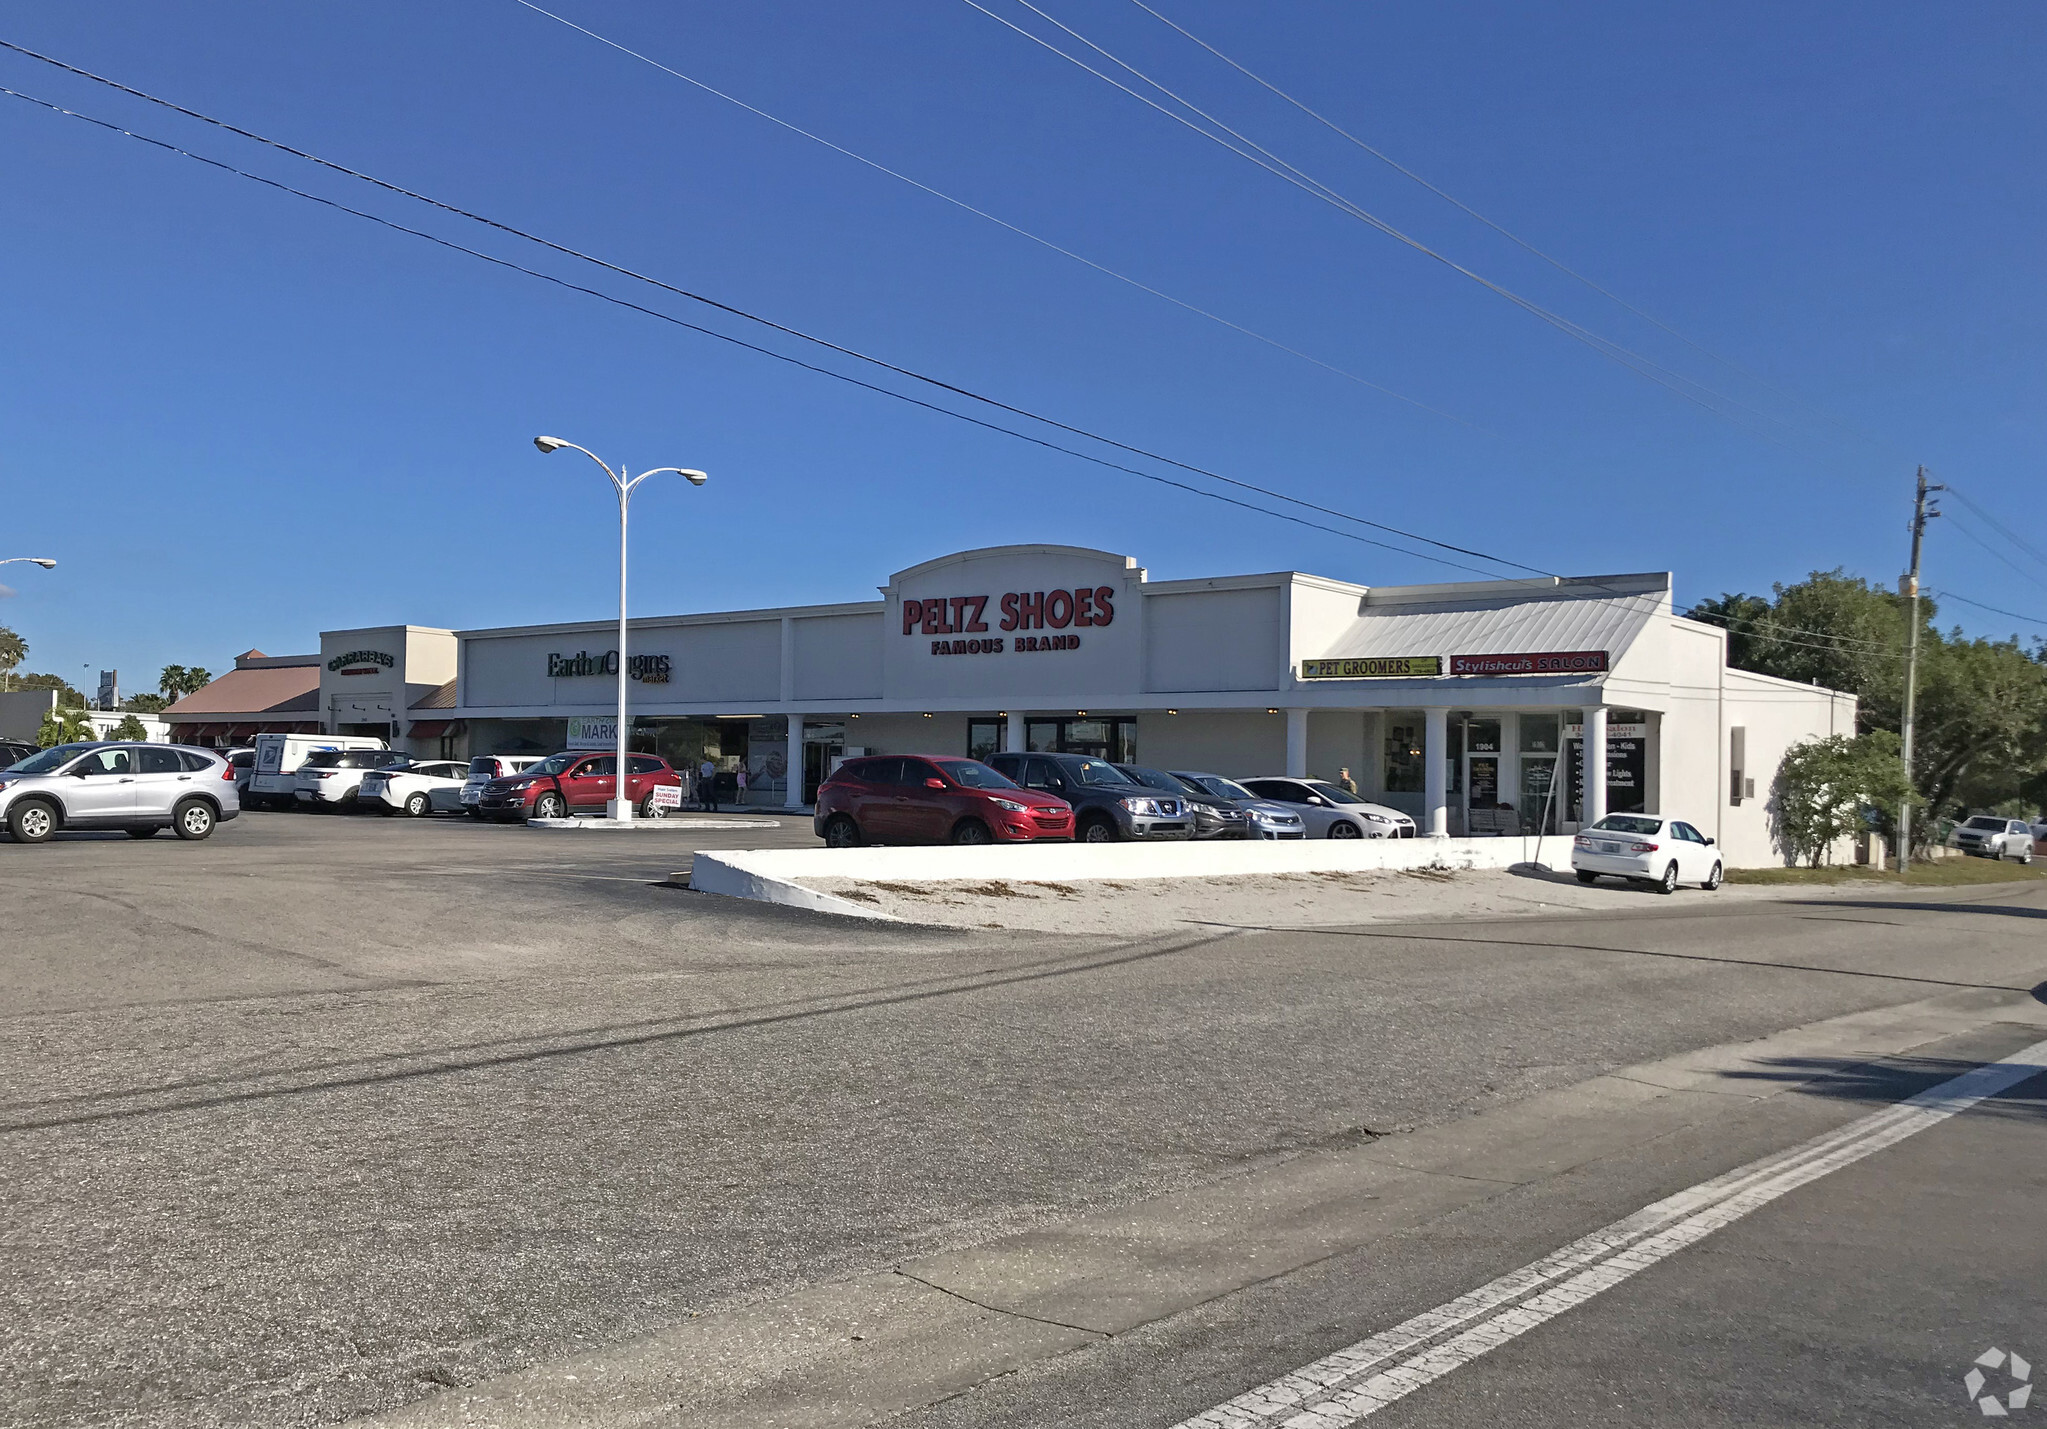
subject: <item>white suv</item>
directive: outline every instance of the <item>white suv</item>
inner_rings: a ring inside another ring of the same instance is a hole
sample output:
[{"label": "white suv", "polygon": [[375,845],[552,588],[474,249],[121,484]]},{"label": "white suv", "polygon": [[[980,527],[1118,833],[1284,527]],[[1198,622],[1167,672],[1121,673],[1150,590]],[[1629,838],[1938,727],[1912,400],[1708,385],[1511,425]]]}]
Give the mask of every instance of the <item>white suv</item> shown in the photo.
[{"label": "white suv", "polygon": [[354,750],[323,750],[307,755],[295,773],[295,798],[300,807],[312,809],[333,809],[354,805],[364,776],[371,770],[406,766],[413,762],[406,753],[385,749],[358,749]]},{"label": "white suv", "polygon": [[1981,855],[2000,860],[2009,858],[2025,864],[2031,861],[2034,838],[2031,826],[2024,820],[1991,815],[1977,815],[1971,817],[1954,831],[1954,846],[1963,853]]},{"label": "white suv", "polygon": [[424,761],[365,773],[357,793],[358,804],[375,812],[386,814],[402,813],[410,817],[425,817],[432,813],[457,813],[463,811],[458,799],[465,787],[467,765],[454,761]]},{"label": "white suv", "polygon": [[218,823],[236,818],[241,811],[231,766],[212,752],[154,743],[68,743],[43,750],[0,772],[0,815],[17,843],[44,843],[60,829],[123,829],[133,837],[147,838],[169,827],[183,840],[206,839]]}]

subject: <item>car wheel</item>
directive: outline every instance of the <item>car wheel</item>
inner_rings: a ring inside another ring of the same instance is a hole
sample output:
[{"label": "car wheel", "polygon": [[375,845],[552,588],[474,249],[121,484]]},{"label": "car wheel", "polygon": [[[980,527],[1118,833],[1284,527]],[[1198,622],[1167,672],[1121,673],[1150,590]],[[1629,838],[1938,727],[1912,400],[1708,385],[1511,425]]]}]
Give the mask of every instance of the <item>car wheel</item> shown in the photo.
[{"label": "car wheel", "polygon": [[427,816],[430,811],[430,800],[428,795],[422,792],[415,792],[406,798],[404,810],[408,817],[419,818]]},{"label": "car wheel", "polygon": [[671,811],[669,806],[656,804],[651,793],[641,803],[638,809],[638,817],[650,820],[662,820],[667,818]]},{"label": "car wheel", "polygon": [[8,814],[8,828],[17,842],[34,844],[48,841],[58,829],[59,819],[54,807],[42,800],[30,799],[17,802]]},{"label": "car wheel", "polygon": [[1723,877],[1723,866],[1717,862],[1712,869],[1708,878],[1702,885],[1703,889],[1710,891],[1715,890],[1722,885]]},{"label": "car wheel", "polygon": [[533,806],[533,817],[543,819],[557,819],[566,816],[566,806],[562,796],[557,793],[549,792],[539,795]]},{"label": "car wheel", "polygon": [[849,848],[861,846],[864,840],[859,828],[851,818],[844,815],[837,815],[828,821],[824,830],[824,839],[827,846],[833,848]]},{"label": "car wheel", "polygon": [[984,845],[992,843],[993,835],[986,824],[977,819],[968,819],[960,822],[952,831],[951,842],[956,845]]},{"label": "car wheel", "polygon": [[125,831],[129,837],[137,839],[147,839],[153,837],[161,831],[160,826],[152,825],[144,827],[129,827]]},{"label": "car wheel", "polygon": [[472,805],[467,807],[466,812],[471,819],[481,821],[485,816],[481,808]]},{"label": "car wheel", "polygon": [[1658,892],[1667,895],[1673,894],[1679,886],[1679,872],[1677,863],[1673,861],[1667,865],[1662,876],[1655,885]]},{"label": "car wheel", "polygon": [[1107,819],[1095,818],[1084,823],[1080,830],[1080,841],[1086,843],[1108,843],[1118,841],[1119,833],[1114,823]]},{"label": "car wheel", "polygon": [[212,806],[202,799],[189,799],[179,804],[173,811],[173,830],[180,839],[195,841],[207,838],[213,832],[215,817]]},{"label": "car wheel", "polygon": [[1593,884],[1599,876],[1595,871],[1579,869],[1575,871],[1577,879],[1581,884]]},{"label": "car wheel", "polygon": [[1355,824],[1349,821],[1340,819],[1330,825],[1326,837],[1333,839],[1358,839],[1363,837],[1362,830]]}]

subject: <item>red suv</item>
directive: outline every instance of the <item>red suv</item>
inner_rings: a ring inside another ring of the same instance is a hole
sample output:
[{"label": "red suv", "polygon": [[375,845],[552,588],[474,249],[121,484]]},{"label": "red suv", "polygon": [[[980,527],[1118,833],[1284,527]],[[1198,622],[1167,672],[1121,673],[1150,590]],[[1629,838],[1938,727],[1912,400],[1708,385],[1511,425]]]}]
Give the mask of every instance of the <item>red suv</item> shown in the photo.
[{"label": "red suv", "polygon": [[[616,754],[572,751],[553,755],[515,774],[488,782],[474,807],[482,818],[502,820],[565,817],[576,813],[603,812],[615,793]],[[641,818],[663,818],[670,808],[652,803],[653,788],[682,785],[678,773],[663,759],[653,755],[630,754],[626,793]]]},{"label": "red suv", "polygon": [[1060,797],[1020,787],[990,767],[972,759],[936,756],[857,757],[842,764],[818,790],[814,828],[829,847],[852,847],[868,842],[895,844],[932,843],[976,844],[1073,839],[1073,807]]}]

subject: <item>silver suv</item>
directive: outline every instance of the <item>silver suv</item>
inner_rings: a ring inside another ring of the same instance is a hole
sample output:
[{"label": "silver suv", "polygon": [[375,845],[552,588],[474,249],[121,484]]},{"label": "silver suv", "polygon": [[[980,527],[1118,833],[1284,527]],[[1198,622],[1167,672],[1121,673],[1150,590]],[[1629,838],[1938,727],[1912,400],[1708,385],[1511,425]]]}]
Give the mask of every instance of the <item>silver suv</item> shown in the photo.
[{"label": "silver suv", "polygon": [[236,818],[241,810],[232,768],[227,761],[208,751],[163,743],[65,743],[42,751],[0,772],[0,815],[17,843],[43,843],[61,829],[121,829],[141,839],[170,827],[182,840],[206,839],[219,822]]},{"label": "silver suv", "polygon": [[1991,815],[1977,815],[1970,818],[1956,829],[1953,836],[1955,847],[1962,852],[1981,855],[2001,860],[2008,858],[2024,863],[2031,862],[2034,836],[2030,825],[2023,820]]}]

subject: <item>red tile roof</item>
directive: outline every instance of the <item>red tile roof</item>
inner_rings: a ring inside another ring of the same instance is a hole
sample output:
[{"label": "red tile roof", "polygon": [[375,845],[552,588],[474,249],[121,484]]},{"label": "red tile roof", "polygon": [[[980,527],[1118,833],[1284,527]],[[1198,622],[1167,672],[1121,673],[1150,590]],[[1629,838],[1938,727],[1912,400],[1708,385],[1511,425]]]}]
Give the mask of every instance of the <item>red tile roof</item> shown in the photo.
[{"label": "red tile roof", "polygon": [[167,707],[162,716],[170,723],[191,723],[231,716],[297,712],[318,713],[320,669],[316,664],[233,670]]}]

